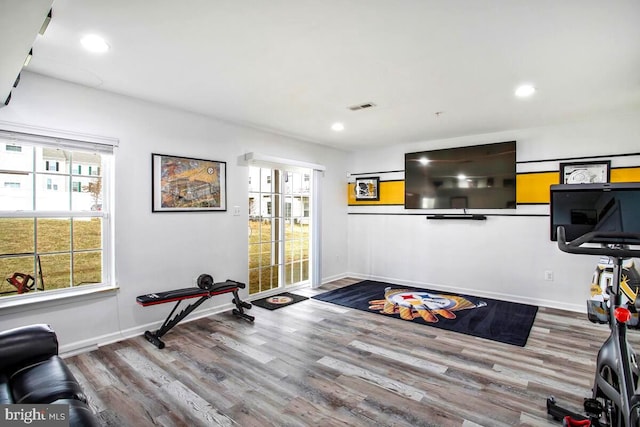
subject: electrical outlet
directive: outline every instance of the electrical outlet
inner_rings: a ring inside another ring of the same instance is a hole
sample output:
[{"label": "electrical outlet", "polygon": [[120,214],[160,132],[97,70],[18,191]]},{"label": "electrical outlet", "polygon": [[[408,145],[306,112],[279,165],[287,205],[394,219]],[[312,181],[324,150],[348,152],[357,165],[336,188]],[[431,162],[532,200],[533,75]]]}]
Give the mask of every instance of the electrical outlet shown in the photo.
[{"label": "electrical outlet", "polygon": [[240,210],[240,206],[234,206],[233,209],[233,215],[236,216],[240,216],[241,211]]},{"label": "electrical outlet", "polygon": [[553,271],[549,270],[546,270],[544,273],[545,280],[548,281],[553,281]]}]

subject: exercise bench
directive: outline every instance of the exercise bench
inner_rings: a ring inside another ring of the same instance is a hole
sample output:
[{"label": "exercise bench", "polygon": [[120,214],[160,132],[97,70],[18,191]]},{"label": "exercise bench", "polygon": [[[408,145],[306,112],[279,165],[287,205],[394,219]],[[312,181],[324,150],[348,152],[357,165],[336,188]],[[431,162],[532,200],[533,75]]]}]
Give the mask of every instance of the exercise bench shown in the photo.
[{"label": "exercise bench", "polygon": [[[254,322],[254,316],[246,314],[244,310],[252,307],[250,303],[245,302],[241,300],[238,294],[239,289],[245,288],[246,284],[230,280],[223,282],[214,283],[213,278],[207,274],[203,274],[198,277],[197,281],[198,287],[194,287],[154,293],[144,295],[136,297],[136,302],[144,307],[172,302],[176,302],[175,306],[160,328],[156,332],[145,331],[144,335],[145,339],[160,349],[165,348],[165,343],[159,339],[205,301],[213,296],[233,292],[233,302],[236,307],[231,311],[234,315],[249,321]],[[172,318],[174,313],[182,301],[190,298],[200,298],[186,307]]]}]

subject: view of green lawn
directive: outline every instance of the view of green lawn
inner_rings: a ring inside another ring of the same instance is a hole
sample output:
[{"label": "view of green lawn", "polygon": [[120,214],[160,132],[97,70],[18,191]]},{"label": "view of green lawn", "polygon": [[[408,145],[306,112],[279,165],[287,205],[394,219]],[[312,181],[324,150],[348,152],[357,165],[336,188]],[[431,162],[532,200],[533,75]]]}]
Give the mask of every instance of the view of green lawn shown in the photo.
[{"label": "view of green lawn", "polygon": [[[36,271],[38,259],[35,254],[39,255],[43,281],[45,290],[65,288],[92,283],[100,283],[102,275],[102,254],[101,250],[102,218],[42,218],[38,219],[28,218],[1,218],[0,223],[0,274],[2,278],[0,285],[0,292],[3,296],[16,294],[16,288],[5,280],[17,272],[30,275],[37,279],[37,288],[43,288]],[[71,258],[72,240],[73,242],[73,278],[71,278]]]},{"label": "view of green lawn", "polygon": [[[249,293],[253,294],[278,287],[278,273],[281,262],[277,262],[274,252],[278,246],[271,235],[272,224],[270,220],[249,220]],[[309,226],[305,224],[297,224],[289,220],[285,226],[285,239],[287,247],[284,263],[284,278],[286,286],[309,278]]]}]

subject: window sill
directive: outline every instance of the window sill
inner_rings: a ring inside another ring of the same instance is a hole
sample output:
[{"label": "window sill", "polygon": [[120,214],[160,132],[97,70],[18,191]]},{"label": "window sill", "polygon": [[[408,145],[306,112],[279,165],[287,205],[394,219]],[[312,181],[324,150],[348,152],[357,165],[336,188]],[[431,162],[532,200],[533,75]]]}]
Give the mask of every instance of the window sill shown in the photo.
[{"label": "window sill", "polygon": [[70,303],[73,300],[80,300],[93,297],[101,296],[117,292],[119,288],[117,285],[88,285],[84,287],[38,292],[0,298],[0,312],[7,314],[24,311],[25,308],[35,308],[43,304],[57,305]]}]

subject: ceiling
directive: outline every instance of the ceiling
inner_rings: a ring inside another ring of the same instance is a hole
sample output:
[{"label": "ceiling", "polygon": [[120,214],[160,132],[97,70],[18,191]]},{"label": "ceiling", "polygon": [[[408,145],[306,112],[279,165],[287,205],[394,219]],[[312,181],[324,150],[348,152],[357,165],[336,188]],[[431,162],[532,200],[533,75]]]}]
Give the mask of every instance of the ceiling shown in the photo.
[{"label": "ceiling", "polygon": [[[44,35],[36,37],[29,71],[210,116],[232,122],[348,150],[530,127],[583,119],[640,107],[640,0],[180,0],[54,0],[52,21]],[[101,34],[110,46],[108,53],[94,54],[84,51],[78,40],[87,33]],[[530,99],[515,98],[514,89],[523,82],[531,82],[538,90]],[[347,107],[372,102],[376,107],[352,111]],[[333,122],[345,123],[342,133],[329,129]]]}]

